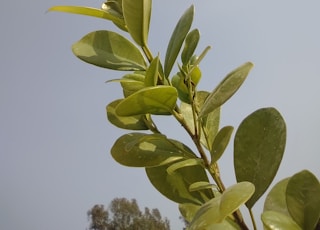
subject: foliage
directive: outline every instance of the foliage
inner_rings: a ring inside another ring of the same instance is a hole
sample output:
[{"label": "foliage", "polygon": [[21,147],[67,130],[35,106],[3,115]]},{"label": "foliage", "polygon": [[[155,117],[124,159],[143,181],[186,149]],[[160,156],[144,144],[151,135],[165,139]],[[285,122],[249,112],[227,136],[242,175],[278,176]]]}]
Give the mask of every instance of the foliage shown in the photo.
[{"label": "foliage", "polygon": [[124,198],[116,198],[112,200],[112,201],[108,209],[106,210],[103,205],[94,205],[87,213],[91,221],[89,229],[92,230],[134,230],[139,229],[162,230],[170,230],[170,224],[168,219],[162,217],[158,209],[153,209],[145,208],[143,212],[140,210],[136,200],[132,199],[131,201]]},{"label": "foliage", "polygon": [[[199,29],[192,29],[194,14],[194,5],[190,6],[179,19],[169,41],[164,61],[151,53],[148,42],[152,5],[152,0],[107,0],[100,9],[70,6],[58,6],[48,9],[52,11],[59,11],[92,16],[111,21],[120,29],[128,34],[132,39],[126,38],[116,32],[108,31],[97,31],[89,33],[73,45],[72,50],[77,57],[86,62],[101,67],[121,71],[127,71],[122,78],[110,80],[108,82],[119,82],[123,91],[123,97],[112,102],[106,108],[109,122],[119,128],[133,131],[118,138],[111,149],[112,156],[120,164],[133,167],[144,167],[149,180],[158,191],[169,199],[179,204],[179,209],[184,219],[190,223],[188,229],[248,229],[239,210],[240,205],[246,204],[255,230],[256,224],[252,209],[261,196],[267,191],[275,176],[282,160],[286,142],[286,125],[282,116],[275,108],[269,107],[258,109],[244,119],[236,130],[233,142],[234,150],[234,166],[237,183],[226,188],[220,177],[218,162],[232,138],[233,126],[219,127],[221,108],[240,88],[253,66],[252,62],[247,62],[231,71],[211,92],[197,90],[202,76],[200,65],[210,47],[205,48],[199,55],[195,54],[200,37]],[[265,229],[314,229],[319,224],[320,210],[320,185],[318,180],[311,172],[304,170],[281,182],[272,189],[265,202],[265,208],[261,218]],[[159,115],[171,116],[180,124],[191,138],[196,150],[195,152],[187,145],[162,133],[152,118]],[[178,66],[178,72],[172,74],[173,66]]]}]

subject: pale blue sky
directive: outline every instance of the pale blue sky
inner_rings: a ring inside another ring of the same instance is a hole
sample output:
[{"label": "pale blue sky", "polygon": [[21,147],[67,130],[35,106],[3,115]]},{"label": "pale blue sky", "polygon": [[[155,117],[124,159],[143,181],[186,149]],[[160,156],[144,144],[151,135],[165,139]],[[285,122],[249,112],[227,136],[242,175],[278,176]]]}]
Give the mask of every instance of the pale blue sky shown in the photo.
[{"label": "pale blue sky", "polygon": [[[142,169],[122,167],[111,158],[109,151],[114,141],[125,132],[107,123],[104,106],[120,96],[120,88],[115,84],[104,84],[106,80],[121,76],[121,74],[85,64],[73,56],[70,48],[73,43],[89,32],[102,29],[117,30],[112,24],[106,21],[88,17],[58,13],[44,13],[52,5],[86,5],[99,8],[102,2],[85,0],[45,0],[33,0],[22,4],[15,1],[4,1],[1,8],[0,21],[1,36],[0,93],[0,229],[13,230],[21,229],[30,230],[85,229],[88,225],[86,211],[96,203],[107,204],[115,197],[136,198],[141,207],[156,207],[171,220],[172,229],[181,229],[177,206],[160,195],[148,181]],[[316,0],[303,1],[293,0],[274,1],[232,0],[215,1],[211,0],[189,1],[153,0],[154,7],[150,35],[150,47],[155,54],[159,52],[163,59],[169,37],[179,17],[191,3],[195,3],[196,13],[193,28],[199,28],[202,35],[198,51],[210,44],[213,48],[201,65],[203,76],[200,89],[211,91],[215,86],[229,71],[247,61],[252,61],[255,66],[242,88],[224,107],[222,125],[232,125],[237,127],[243,118],[260,107],[274,106],[281,112],[287,123],[288,135],[286,151],[276,181],[307,168],[320,178],[319,157],[320,104],[319,99],[320,33],[319,29],[320,15],[320,2]],[[227,187],[235,182],[232,161],[232,143],[219,163]],[[181,136],[179,126],[174,126],[170,117],[158,125],[164,125],[170,137],[177,136],[188,143],[188,138]],[[263,200],[254,210],[258,223]]]}]

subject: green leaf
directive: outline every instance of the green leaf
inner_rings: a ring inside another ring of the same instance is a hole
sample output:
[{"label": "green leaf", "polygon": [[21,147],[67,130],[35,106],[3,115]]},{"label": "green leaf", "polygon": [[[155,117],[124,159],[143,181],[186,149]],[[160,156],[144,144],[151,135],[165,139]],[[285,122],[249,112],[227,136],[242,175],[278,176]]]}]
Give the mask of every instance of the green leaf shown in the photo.
[{"label": "green leaf", "polygon": [[157,84],[159,69],[159,56],[158,56],[152,60],[149,67],[148,68],[146,72],[145,83],[146,86],[156,86]]},{"label": "green leaf", "polygon": [[226,229],[238,229],[235,225],[231,224],[228,220],[228,216],[236,210],[249,199],[254,192],[254,185],[249,182],[241,182],[226,189],[222,195],[214,198],[207,202],[198,210],[190,224],[189,230],[206,229],[224,229],[223,226]]},{"label": "green leaf", "polygon": [[95,31],[97,32],[92,32],[83,37],[80,41],[76,42],[72,47],[72,51],[77,57],[86,62],[94,65],[110,69],[117,70],[123,70],[127,71],[132,70],[146,70],[146,64],[143,56],[139,49],[133,44],[128,40],[122,36],[114,32],[108,31]]},{"label": "green leaf", "polygon": [[[196,182],[201,181],[205,181],[209,182],[206,172],[201,166],[197,165],[178,169],[172,174],[168,174],[167,169],[174,163],[170,163],[167,165],[160,166],[158,167],[146,168],[146,172],[148,177],[150,181],[153,185],[158,191],[169,199],[175,202],[180,203],[190,203],[200,205],[204,203],[209,199],[213,198],[213,193],[211,189],[207,189],[199,191],[189,191],[190,185]],[[196,157],[189,148],[185,146],[181,143],[177,142],[190,154],[190,158],[194,158]]]},{"label": "green leaf", "polygon": [[252,113],[242,121],[235,135],[234,144],[234,164],[237,182],[248,181],[254,184],[256,190],[254,194],[246,204],[249,209],[251,209],[255,203],[262,195],[270,185],[278,169],[281,162],[285,147],[286,139],[286,125],[280,113],[275,108],[262,108]]},{"label": "green leaf", "polygon": [[103,3],[101,7],[102,9],[103,10],[112,15],[113,15],[121,20],[122,23],[120,24],[115,21],[112,22],[119,28],[127,32],[128,32],[128,30],[125,24],[124,18],[123,15],[122,4],[122,0],[108,0],[108,1]]},{"label": "green leaf", "polygon": [[157,86],[153,87],[147,87],[131,95],[123,100],[116,108],[116,113],[120,116],[129,116],[142,114],[146,114],[151,113],[149,114],[164,115],[171,115],[171,113],[175,107],[177,98],[177,92],[175,88],[170,86]]},{"label": "green leaf", "polygon": [[146,46],[147,44],[149,29],[151,13],[152,1],[150,0],[134,0],[136,1],[128,0],[122,0],[123,13],[125,21],[126,24],[129,32],[135,42],[142,47]]},{"label": "green leaf", "polygon": [[288,183],[286,191],[286,199],[287,205],[289,212],[292,217],[302,229],[315,229],[320,217],[320,184],[317,178],[310,172],[306,170],[304,170],[296,174],[291,177]]},{"label": "green leaf", "polygon": [[264,207],[264,211],[275,211],[281,213],[285,215],[290,216],[290,215],[287,208],[286,197],[286,191],[288,182],[290,178],[286,178],[278,182],[271,190],[268,194],[265,200]]},{"label": "green leaf", "polygon": [[91,16],[103,19],[109,20],[119,25],[124,28],[126,27],[123,20],[120,18],[101,9],[93,8],[89,7],[77,6],[54,6],[50,8],[49,7],[48,11],[55,11],[69,13],[82,15]]},{"label": "green leaf", "polygon": [[206,189],[210,189],[214,187],[214,185],[209,183],[210,182],[204,181],[198,181],[200,182],[196,182],[190,185],[189,189],[190,191],[194,191]]},{"label": "green leaf", "polygon": [[136,92],[144,88],[145,88],[145,76],[141,74],[137,73],[132,73],[134,74],[128,74],[124,75],[122,79],[119,80],[121,84],[123,91],[124,96],[127,97]]},{"label": "green leaf", "polygon": [[200,112],[199,117],[203,117],[205,116],[219,107],[227,101],[240,87],[246,78],[253,66],[252,62],[248,62],[234,70],[226,76],[223,80],[213,91],[208,97],[203,106]]},{"label": "green leaf", "polygon": [[193,20],[194,12],[194,7],[193,5],[187,9],[178,22],[174,30],[169,42],[166,53],[164,67],[164,72],[165,76],[169,76],[173,66],[179,53],[184,40],[186,36],[190,29]]},{"label": "green leaf", "polygon": [[292,218],[284,214],[278,212],[272,211],[267,211],[262,214],[261,218],[263,222],[265,230],[302,230],[294,221]]},{"label": "green leaf", "polygon": [[218,161],[224,152],[228,144],[232,134],[234,128],[231,126],[225,126],[227,127],[223,127],[217,134],[213,142],[211,150],[211,164],[212,164]]},{"label": "green leaf", "polygon": [[174,163],[170,166],[167,169],[168,174],[172,175],[177,170],[184,167],[188,167],[198,165],[203,166],[203,160],[201,159],[195,158],[191,158],[193,159],[188,159]]},{"label": "green leaf", "polygon": [[188,152],[184,149],[178,148],[177,145],[163,135],[157,134],[130,133],[122,136],[116,141],[111,149],[111,153],[114,159],[119,163],[126,166],[135,167],[151,167],[158,166],[179,160],[183,159],[187,159],[193,156]]},{"label": "green leaf", "polygon": [[184,204],[179,204],[179,210],[181,214],[184,218],[184,219],[190,223],[192,220],[195,214],[200,208],[201,206],[189,203],[182,203]]},{"label": "green leaf", "polygon": [[148,130],[148,128],[144,121],[144,115],[131,116],[121,117],[116,114],[115,111],[116,106],[122,101],[120,100],[116,100],[112,102],[106,107],[107,115],[107,117],[110,123],[111,123],[117,127],[120,128],[124,129],[137,130]]},{"label": "green leaf", "polygon": [[[220,108],[217,108],[206,116],[201,119],[202,128],[201,143],[211,152],[212,144],[217,134],[219,129],[220,119]],[[209,93],[204,91],[198,91],[196,95],[196,102],[197,110],[199,111],[202,107],[205,101],[209,95]]]},{"label": "green leaf", "polygon": [[200,33],[198,29],[194,29],[188,33],[185,40],[185,44],[183,50],[181,54],[181,59],[183,64],[186,65],[190,60],[193,55],[196,48],[198,44],[200,37]]},{"label": "green leaf", "polygon": [[252,183],[245,181],[236,184],[226,189],[221,196],[220,207],[219,212],[220,210],[220,216],[221,220],[225,218],[234,212],[252,196],[255,190],[255,186]]}]

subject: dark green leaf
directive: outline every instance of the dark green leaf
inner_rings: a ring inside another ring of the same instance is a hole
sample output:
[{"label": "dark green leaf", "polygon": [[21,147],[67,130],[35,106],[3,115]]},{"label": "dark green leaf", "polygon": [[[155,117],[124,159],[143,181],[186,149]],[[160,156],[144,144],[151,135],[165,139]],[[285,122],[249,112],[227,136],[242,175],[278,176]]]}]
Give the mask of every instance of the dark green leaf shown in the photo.
[{"label": "dark green leaf", "polygon": [[261,218],[263,222],[265,230],[302,230],[294,221],[292,218],[284,214],[278,212],[272,211],[267,211],[262,214]]},{"label": "dark green leaf", "polygon": [[157,84],[159,69],[159,58],[157,55],[157,57],[153,59],[148,68],[146,72],[145,85],[148,86],[156,86]]},{"label": "dark green leaf", "polygon": [[231,126],[225,126],[227,127],[223,127],[217,134],[213,142],[211,150],[211,164],[212,164],[219,160],[222,155],[224,152],[228,144],[232,134],[234,128]]},{"label": "dark green leaf", "polygon": [[145,123],[144,120],[144,115],[131,116],[121,117],[116,114],[115,111],[116,106],[122,101],[120,100],[116,100],[109,104],[106,108],[107,113],[107,117],[110,122],[111,123],[119,128],[125,129],[136,130],[148,130],[148,128]]},{"label": "dark green leaf", "polygon": [[200,37],[200,33],[198,29],[193,29],[195,30],[190,31],[186,37],[185,42],[185,43],[181,56],[182,63],[185,65],[189,62],[198,44]]},{"label": "dark green leaf", "polygon": [[290,215],[287,208],[286,197],[286,191],[288,182],[290,178],[286,178],[277,183],[271,190],[268,194],[265,200],[264,207],[264,211],[274,211],[290,216]]},{"label": "dark green leaf", "polygon": [[200,112],[199,117],[203,117],[205,116],[219,107],[227,101],[240,87],[246,78],[253,66],[252,62],[248,62],[234,70],[226,76],[223,80],[214,90],[208,97],[203,106]]},{"label": "dark green leaf", "polygon": [[75,55],[82,60],[88,63],[98,66],[110,69],[119,70],[146,70],[146,64],[143,56],[139,49],[133,44],[128,40],[122,36],[114,32],[108,31],[97,31],[88,34],[79,41],[72,46],[72,50]]},{"label": "dark green leaf", "polygon": [[240,125],[236,133],[234,143],[234,164],[237,182],[248,181],[254,184],[256,190],[254,194],[246,204],[249,209],[250,209],[266,190],[269,186],[277,172],[284,152],[286,140],[286,125],[280,113],[275,108],[263,108],[254,112],[244,119]]},{"label": "dark green leaf", "polygon": [[163,135],[157,134],[130,133],[122,136],[115,142],[111,150],[111,153],[114,159],[119,163],[126,166],[137,167],[152,167],[170,163],[178,160],[190,158],[192,155],[184,149],[180,148],[169,140]]},{"label": "dark green leaf", "polygon": [[123,13],[126,25],[130,34],[136,43],[142,47],[147,45],[148,35],[150,22],[151,12],[152,1],[150,0],[122,0]]},{"label": "dark green leaf", "polygon": [[120,18],[101,9],[91,8],[92,7],[74,6],[54,6],[50,8],[49,7],[48,11],[56,11],[68,13],[84,15],[89,16],[110,20],[117,24],[118,24],[124,28],[125,28],[125,26],[124,21],[120,19]]},{"label": "dark green leaf", "polygon": [[179,53],[184,40],[186,36],[190,29],[193,20],[194,12],[194,6],[192,5],[191,7],[187,9],[178,22],[174,30],[169,42],[166,53],[164,67],[164,72],[165,76],[169,76],[173,66]]},{"label": "dark green leaf", "polygon": [[151,113],[149,114],[164,115],[170,115],[175,107],[177,98],[177,92],[175,88],[170,86],[156,86],[154,87],[147,87],[131,95],[123,100],[116,108],[116,113],[120,116],[129,116],[142,114],[146,114]]},{"label": "dark green leaf", "polygon": [[320,185],[318,180],[310,171],[304,170],[296,174],[291,177],[288,183],[286,191],[286,199],[287,205],[289,212],[292,217],[299,225],[303,229],[315,229],[320,217]]}]

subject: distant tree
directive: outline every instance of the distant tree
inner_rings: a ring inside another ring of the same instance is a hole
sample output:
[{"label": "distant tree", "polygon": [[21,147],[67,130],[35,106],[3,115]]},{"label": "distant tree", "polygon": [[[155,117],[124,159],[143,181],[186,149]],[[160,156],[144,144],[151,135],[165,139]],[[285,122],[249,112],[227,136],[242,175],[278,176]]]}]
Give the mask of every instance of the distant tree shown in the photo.
[{"label": "distant tree", "polygon": [[151,230],[170,230],[170,223],[168,219],[162,217],[158,209],[150,209],[146,207],[143,212],[140,210],[136,200],[132,199],[131,201],[125,198],[116,198],[112,200],[112,201],[108,209],[106,210],[103,205],[94,205],[87,213],[89,218],[91,222],[89,226],[89,230],[142,230],[146,229]]},{"label": "distant tree", "polygon": [[109,215],[108,211],[104,209],[104,205],[94,205],[87,213],[88,217],[91,221],[89,228],[91,230],[107,230],[109,225]]}]

